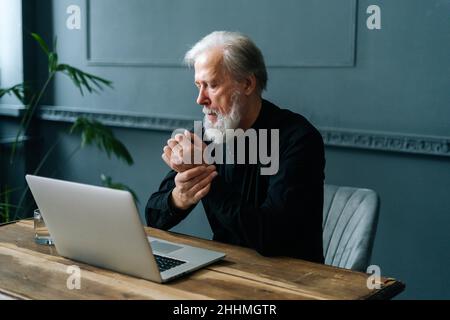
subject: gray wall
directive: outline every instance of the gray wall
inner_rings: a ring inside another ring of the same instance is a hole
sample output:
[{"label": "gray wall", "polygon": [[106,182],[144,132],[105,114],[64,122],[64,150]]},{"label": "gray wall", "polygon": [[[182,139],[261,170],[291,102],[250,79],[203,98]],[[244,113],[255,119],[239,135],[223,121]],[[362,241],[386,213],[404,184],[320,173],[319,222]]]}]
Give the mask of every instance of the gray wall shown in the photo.
[{"label": "gray wall", "polygon": [[[407,287],[401,298],[450,298],[450,276],[447,271],[450,260],[450,108],[450,65],[449,0],[351,1],[229,1],[185,1],[116,1],[92,0],[88,1],[58,0],[51,5],[51,10],[36,11],[37,29],[52,30],[58,37],[60,59],[115,81],[115,89],[96,95],[81,97],[65,77],[58,77],[45,103],[69,108],[56,108],[52,119],[68,119],[80,109],[138,114],[174,119],[201,118],[200,108],[195,105],[195,89],[192,83],[192,72],[180,66],[183,53],[191,43],[215,28],[245,31],[251,35],[267,55],[269,87],[265,97],[280,105],[305,115],[324,132],[329,128],[351,132],[349,140],[338,135],[337,144],[345,147],[330,147],[334,138],[326,140],[326,183],[373,188],[380,193],[381,211],[372,262],[380,266],[383,274],[403,280]],[[153,130],[158,122],[143,126],[145,130],[119,127],[124,117],[112,118],[117,125],[114,131],[128,146],[136,162],[131,168],[114,159],[110,160],[93,148],[82,150],[69,162],[64,160],[79,141],[66,133],[70,123],[43,120],[39,126],[44,137],[63,135],[63,140],[45,170],[49,174],[57,165],[64,164],[60,177],[99,185],[99,173],[111,174],[114,179],[128,184],[137,191],[142,209],[148,197],[157,187],[166,170],[160,158],[161,150],[171,131]],[[174,230],[208,238],[212,235],[202,210],[199,206],[195,212]],[[81,30],[69,30],[65,27],[66,7],[70,4],[80,4],[83,13]],[[368,30],[366,26],[366,9],[371,4],[378,4],[382,11],[382,30]],[[408,135],[414,135],[414,148],[410,149],[408,144],[395,142]],[[374,131],[388,146],[372,141]],[[41,77],[43,70],[37,69],[36,78]],[[400,152],[388,152],[380,149],[392,149]],[[51,142],[48,137],[45,141],[47,148]],[[216,20],[215,11],[221,12]]]}]

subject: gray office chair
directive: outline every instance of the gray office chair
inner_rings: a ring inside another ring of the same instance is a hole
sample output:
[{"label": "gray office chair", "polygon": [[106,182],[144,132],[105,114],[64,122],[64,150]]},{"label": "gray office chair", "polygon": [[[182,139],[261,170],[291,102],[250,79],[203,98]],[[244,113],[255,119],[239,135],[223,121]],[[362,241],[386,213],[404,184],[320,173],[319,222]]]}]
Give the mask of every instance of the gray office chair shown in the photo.
[{"label": "gray office chair", "polygon": [[323,240],[325,263],[329,265],[365,272],[369,263],[378,221],[379,209],[379,198],[374,190],[330,185],[324,185],[323,231]]}]

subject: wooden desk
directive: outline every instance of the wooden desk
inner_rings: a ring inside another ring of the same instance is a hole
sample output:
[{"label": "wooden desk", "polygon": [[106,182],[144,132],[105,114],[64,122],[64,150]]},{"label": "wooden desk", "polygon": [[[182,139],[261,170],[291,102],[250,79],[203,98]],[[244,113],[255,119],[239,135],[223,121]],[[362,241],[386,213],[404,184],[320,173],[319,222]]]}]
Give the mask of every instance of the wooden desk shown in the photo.
[{"label": "wooden desk", "polygon": [[[151,235],[172,241],[223,251],[228,255],[224,260],[167,284],[159,284],[87,265],[58,256],[55,247],[38,245],[33,242],[33,223],[30,219],[0,226],[0,294],[21,299],[256,299],[260,300],[277,299],[388,299],[400,293],[405,287],[402,283],[390,278],[382,278],[381,289],[369,290],[366,284],[367,274],[350,271],[290,258],[267,258],[261,256],[253,250],[164,231],[147,228]],[[81,289],[68,290],[66,283],[68,278],[67,267],[75,264],[81,268]]]}]

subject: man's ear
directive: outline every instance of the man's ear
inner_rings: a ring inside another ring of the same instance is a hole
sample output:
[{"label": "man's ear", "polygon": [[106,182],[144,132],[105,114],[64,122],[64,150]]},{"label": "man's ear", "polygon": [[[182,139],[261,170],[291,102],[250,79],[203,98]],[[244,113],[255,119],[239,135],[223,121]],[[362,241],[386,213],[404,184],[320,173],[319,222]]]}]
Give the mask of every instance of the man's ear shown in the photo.
[{"label": "man's ear", "polygon": [[245,95],[249,96],[250,95],[256,90],[256,85],[257,83],[256,78],[254,74],[251,74],[244,79],[244,91]]}]

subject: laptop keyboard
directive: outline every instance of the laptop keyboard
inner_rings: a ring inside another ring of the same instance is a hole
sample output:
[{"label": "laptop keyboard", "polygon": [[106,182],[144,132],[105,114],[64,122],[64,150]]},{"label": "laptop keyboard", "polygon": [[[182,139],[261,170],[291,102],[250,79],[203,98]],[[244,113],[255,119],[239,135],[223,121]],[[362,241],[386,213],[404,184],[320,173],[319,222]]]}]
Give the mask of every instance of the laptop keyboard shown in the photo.
[{"label": "laptop keyboard", "polygon": [[154,256],[155,258],[160,271],[161,272],[165,271],[180,265],[186,263],[185,261],[178,260],[171,258],[166,257],[157,255],[155,254]]}]

